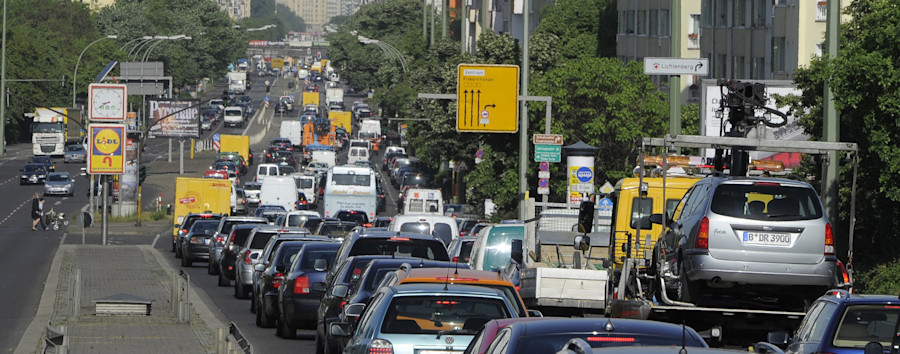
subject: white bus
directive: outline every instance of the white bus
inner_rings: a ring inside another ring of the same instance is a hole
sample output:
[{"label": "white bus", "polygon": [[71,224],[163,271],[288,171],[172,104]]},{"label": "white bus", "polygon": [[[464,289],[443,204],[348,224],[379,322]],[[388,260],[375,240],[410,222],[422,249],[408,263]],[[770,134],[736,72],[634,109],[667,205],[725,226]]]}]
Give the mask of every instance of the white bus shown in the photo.
[{"label": "white bus", "polygon": [[374,220],[377,206],[376,174],[374,170],[368,167],[346,166],[336,166],[328,170],[324,194],[324,217],[335,217],[340,210],[357,210],[366,212],[370,222]]}]

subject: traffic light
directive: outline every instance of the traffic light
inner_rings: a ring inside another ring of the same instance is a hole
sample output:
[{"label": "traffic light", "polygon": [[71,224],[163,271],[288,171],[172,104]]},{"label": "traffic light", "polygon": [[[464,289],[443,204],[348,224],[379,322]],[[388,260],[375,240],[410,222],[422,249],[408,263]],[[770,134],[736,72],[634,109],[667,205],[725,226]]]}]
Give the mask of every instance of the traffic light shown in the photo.
[{"label": "traffic light", "polygon": [[142,164],[139,168],[139,185],[143,185],[147,175],[148,166]]}]

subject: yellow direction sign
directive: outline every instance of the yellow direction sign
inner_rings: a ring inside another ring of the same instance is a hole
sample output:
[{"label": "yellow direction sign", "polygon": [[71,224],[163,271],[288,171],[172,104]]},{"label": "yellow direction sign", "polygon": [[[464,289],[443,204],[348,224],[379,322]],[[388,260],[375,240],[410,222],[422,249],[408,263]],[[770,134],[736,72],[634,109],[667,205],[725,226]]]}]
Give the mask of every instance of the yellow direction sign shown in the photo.
[{"label": "yellow direction sign", "polygon": [[519,67],[512,65],[489,65],[459,64],[458,69],[457,106],[457,132],[517,133],[518,129],[518,115]]},{"label": "yellow direction sign", "polygon": [[92,123],[89,128],[89,144],[88,151],[89,155],[87,165],[88,173],[93,174],[123,174],[125,167],[125,124],[106,124]]}]

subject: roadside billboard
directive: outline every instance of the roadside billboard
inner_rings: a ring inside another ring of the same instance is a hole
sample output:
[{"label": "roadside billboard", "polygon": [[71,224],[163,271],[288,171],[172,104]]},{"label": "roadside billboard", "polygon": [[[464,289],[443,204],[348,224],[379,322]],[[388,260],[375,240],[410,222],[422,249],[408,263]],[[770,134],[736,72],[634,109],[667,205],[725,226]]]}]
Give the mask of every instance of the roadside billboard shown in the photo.
[{"label": "roadside billboard", "polygon": [[160,137],[177,138],[199,138],[200,134],[199,109],[199,100],[171,99],[154,99],[152,98],[148,100],[148,108],[147,117],[149,117],[150,128],[149,133],[150,138]]}]

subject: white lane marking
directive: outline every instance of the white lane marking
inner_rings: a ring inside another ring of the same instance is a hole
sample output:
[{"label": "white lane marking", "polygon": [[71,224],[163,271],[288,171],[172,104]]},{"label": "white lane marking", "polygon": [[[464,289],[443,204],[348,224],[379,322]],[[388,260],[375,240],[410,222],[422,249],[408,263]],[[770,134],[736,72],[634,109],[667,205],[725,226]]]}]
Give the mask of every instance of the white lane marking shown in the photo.
[{"label": "white lane marking", "polygon": [[[2,225],[9,219],[15,215],[17,211],[31,201],[31,198],[29,198],[24,201],[15,208],[6,217],[1,220],[0,221],[0,225]],[[32,220],[29,216],[29,221]]]},{"label": "white lane marking", "polygon": [[160,238],[160,234],[156,234],[156,235],[152,243],[151,244],[151,248],[155,248],[157,240]]}]

